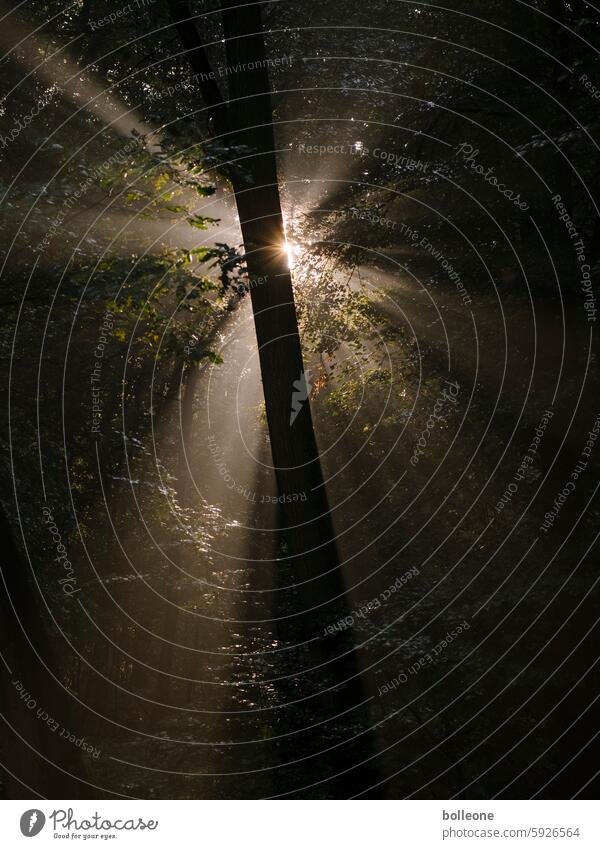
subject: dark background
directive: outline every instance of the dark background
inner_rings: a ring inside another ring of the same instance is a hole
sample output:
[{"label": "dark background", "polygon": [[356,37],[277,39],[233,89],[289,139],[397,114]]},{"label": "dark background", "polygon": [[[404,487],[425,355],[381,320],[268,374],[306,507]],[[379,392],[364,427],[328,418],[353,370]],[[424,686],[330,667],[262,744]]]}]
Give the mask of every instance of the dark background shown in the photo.
[{"label": "dark background", "polygon": [[[587,2],[311,2],[262,3],[280,188],[305,360],[312,376],[310,398],[344,579],[344,623],[326,618],[318,595],[308,614],[301,580],[289,559],[273,473],[248,286],[230,179],[245,146],[215,132],[214,117],[163,0],[142,5],[85,0],[68,8],[58,3],[2,4],[0,134],[2,277],[1,652],[1,793],[7,798],[260,798],[264,797],[587,798],[598,793],[597,552],[599,425],[595,300],[599,266],[599,13]],[[195,25],[225,98],[235,70],[226,68],[219,4],[191,3]],[[347,678],[361,683],[360,705]],[[495,174],[509,198],[488,179]]]}]

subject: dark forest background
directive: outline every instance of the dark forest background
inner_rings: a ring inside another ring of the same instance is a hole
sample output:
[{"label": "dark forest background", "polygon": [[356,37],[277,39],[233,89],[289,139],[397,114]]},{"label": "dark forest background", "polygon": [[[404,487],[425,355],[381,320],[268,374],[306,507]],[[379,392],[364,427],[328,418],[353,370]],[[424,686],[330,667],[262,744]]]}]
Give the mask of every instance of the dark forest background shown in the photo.
[{"label": "dark forest background", "polygon": [[[242,10],[228,2],[1,3],[0,175],[2,200],[1,377],[1,793],[7,798],[253,798],[272,797],[565,798],[597,794],[597,628],[599,408],[595,301],[600,265],[600,12],[588,1],[452,0],[447,3],[281,0],[259,4],[272,98],[267,109],[259,73],[245,64]],[[245,194],[258,237],[270,225],[253,199],[253,157],[265,141],[252,126],[252,114],[271,123],[285,235],[278,268],[291,271],[314,427],[337,546],[310,554],[324,527],[291,530],[289,516],[304,503],[306,475],[273,473],[272,456],[304,444],[282,425],[272,452],[274,407],[287,422],[291,400],[264,401],[253,316],[272,283],[253,272],[252,246],[243,245],[239,211]]]}]

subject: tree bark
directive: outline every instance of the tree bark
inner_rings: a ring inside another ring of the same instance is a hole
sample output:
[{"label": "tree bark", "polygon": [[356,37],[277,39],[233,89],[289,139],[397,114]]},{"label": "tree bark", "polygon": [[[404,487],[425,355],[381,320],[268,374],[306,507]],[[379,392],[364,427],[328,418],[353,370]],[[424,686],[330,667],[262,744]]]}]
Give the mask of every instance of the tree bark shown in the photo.
[{"label": "tree bark", "polygon": [[[279,194],[269,77],[259,4],[236,5],[230,0],[223,0],[222,6],[228,68],[242,68],[229,76],[229,126],[240,144],[249,149],[239,176],[233,176],[233,185],[246,254],[272,454],[279,491],[283,501],[282,510],[290,552],[300,567],[297,574],[300,580],[313,580],[319,576],[320,593],[310,589],[310,599],[321,598],[321,592],[337,595],[342,592],[337,551],[313,425],[309,399],[303,399],[302,384],[305,373],[291,278],[285,246],[286,239]],[[292,399],[297,392],[300,408],[292,424]]]},{"label": "tree bark", "polygon": [[[227,107],[214,80],[202,81],[210,68],[186,1],[170,0],[172,14],[207,104],[216,109],[214,126],[241,159],[227,170],[234,192],[246,256],[273,462],[281,499],[285,538],[289,555],[294,561],[300,594],[308,608],[343,595],[336,544],[323,478],[309,401],[295,385],[305,374],[290,271],[285,250],[285,232],[278,185],[270,87],[259,3],[240,6],[225,0],[222,4],[228,73],[229,97]],[[291,424],[293,396],[299,396],[300,409]]]},{"label": "tree bark", "polygon": [[[334,721],[340,702],[349,707],[364,703],[365,698],[357,661],[349,635],[339,632],[324,639],[324,627],[336,622],[347,613],[340,565],[307,392],[302,392],[305,373],[290,270],[285,249],[285,232],[279,192],[270,86],[259,2],[238,6],[235,0],[222,0],[228,87],[228,105],[213,84],[203,86],[201,74],[206,72],[206,56],[185,0],[169,0],[173,16],[207,104],[215,106],[212,124],[236,161],[225,166],[234,191],[245,251],[274,469],[279,493],[281,524],[301,608],[292,621],[284,619],[278,634],[285,639],[311,641],[302,650],[321,657],[333,679],[346,682],[323,695],[315,692],[315,712],[332,719],[334,735],[343,731]],[[358,755],[337,747],[330,758],[336,795],[347,796],[352,787],[373,783],[374,768],[353,767],[358,758],[367,756],[371,741],[361,738],[362,750]]]}]

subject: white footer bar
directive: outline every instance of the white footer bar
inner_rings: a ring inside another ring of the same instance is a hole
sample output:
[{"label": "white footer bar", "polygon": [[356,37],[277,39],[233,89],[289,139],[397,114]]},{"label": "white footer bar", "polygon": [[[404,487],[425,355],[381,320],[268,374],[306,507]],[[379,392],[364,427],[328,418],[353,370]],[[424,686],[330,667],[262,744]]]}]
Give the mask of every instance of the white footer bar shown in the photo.
[{"label": "white footer bar", "polygon": [[146,847],[228,849],[362,849],[435,849],[439,847],[559,847],[563,849],[600,848],[599,805],[591,801],[479,801],[459,802],[437,801],[196,801],[161,800],[149,801],[0,801],[0,844],[3,848],[75,844],[92,846]]}]

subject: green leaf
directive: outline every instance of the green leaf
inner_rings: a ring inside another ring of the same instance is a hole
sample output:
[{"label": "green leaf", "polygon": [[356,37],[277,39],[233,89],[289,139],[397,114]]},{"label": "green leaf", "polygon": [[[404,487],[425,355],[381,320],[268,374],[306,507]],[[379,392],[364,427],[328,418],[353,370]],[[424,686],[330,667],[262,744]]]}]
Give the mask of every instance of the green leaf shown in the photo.
[{"label": "green leaf", "polygon": [[209,225],[213,222],[213,219],[196,215],[188,217],[187,221],[189,225],[195,228],[204,230],[208,229]]}]

